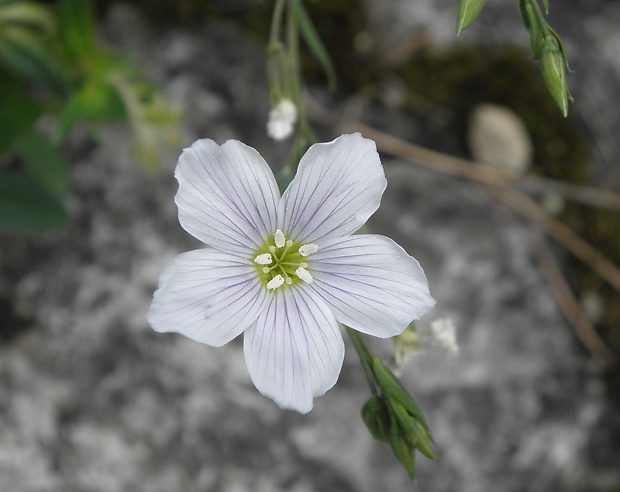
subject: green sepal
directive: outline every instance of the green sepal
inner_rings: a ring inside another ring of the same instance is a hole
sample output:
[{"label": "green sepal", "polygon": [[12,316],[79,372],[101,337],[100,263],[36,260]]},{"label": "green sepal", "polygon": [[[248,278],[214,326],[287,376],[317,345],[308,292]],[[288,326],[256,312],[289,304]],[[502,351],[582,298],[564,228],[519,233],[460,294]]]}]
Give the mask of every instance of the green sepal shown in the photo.
[{"label": "green sepal", "polygon": [[390,442],[390,432],[391,422],[390,413],[386,405],[381,397],[375,395],[370,398],[363,407],[361,412],[363,420],[374,439],[384,442]]},{"label": "green sepal", "polygon": [[392,422],[390,434],[390,445],[393,452],[396,457],[406,470],[411,480],[415,480],[416,476],[415,465],[415,451],[411,444],[404,438],[397,422]]},{"label": "green sepal", "polygon": [[418,449],[427,457],[435,461],[440,461],[432,450],[431,447],[432,438],[430,434],[398,401],[390,400],[389,404],[403,432],[404,436],[413,447]]},{"label": "green sepal", "polygon": [[487,0],[461,0],[460,2],[456,28],[457,37],[466,28],[473,23],[486,3]]},{"label": "green sepal", "polygon": [[548,25],[542,16],[540,10],[535,2],[537,0],[519,0],[518,5],[520,15],[528,31],[530,38],[531,51],[535,59],[539,59],[541,55],[544,44],[545,37],[548,32]]},{"label": "green sepal", "polygon": [[379,357],[373,357],[373,372],[379,385],[387,395],[400,403],[416,420],[420,422],[430,435],[430,430],[427,425],[422,412],[398,379],[387,366],[385,366]]}]

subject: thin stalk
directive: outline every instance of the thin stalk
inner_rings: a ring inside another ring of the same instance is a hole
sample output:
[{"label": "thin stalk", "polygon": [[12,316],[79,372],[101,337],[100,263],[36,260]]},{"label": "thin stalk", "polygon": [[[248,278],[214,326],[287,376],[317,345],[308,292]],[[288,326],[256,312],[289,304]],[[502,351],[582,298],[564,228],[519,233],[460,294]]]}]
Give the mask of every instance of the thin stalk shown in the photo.
[{"label": "thin stalk", "polygon": [[270,32],[270,43],[274,43],[280,41],[280,27],[282,23],[283,14],[285,5],[287,2],[287,0],[276,0],[272,17]]},{"label": "thin stalk", "polygon": [[361,334],[354,330],[348,327],[346,327],[347,332],[353,344],[362,365],[371,392],[373,396],[378,396],[375,383],[374,374],[372,370],[372,354]]}]

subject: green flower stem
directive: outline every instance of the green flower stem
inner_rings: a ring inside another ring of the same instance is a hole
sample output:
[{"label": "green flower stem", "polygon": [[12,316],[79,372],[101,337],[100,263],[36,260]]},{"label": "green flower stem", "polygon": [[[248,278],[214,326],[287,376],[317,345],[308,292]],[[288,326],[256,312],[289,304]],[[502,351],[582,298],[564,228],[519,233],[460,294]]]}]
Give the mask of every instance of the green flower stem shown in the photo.
[{"label": "green flower stem", "polygon": [[377,396],[378,395],[375,383],[375,379],[372,367],[373,354],[371,352],[366,342],[360,333],[348,327],[346,327],[347,332],[356,350],[366,376],[370,390],[373,396]]},{"label": "green flower stem", "polygon": [[276,0],[272,17],[270,32],[270,44],[279,42],[280,38],[280,27],[282,23],[284,8],[288,0]]}]

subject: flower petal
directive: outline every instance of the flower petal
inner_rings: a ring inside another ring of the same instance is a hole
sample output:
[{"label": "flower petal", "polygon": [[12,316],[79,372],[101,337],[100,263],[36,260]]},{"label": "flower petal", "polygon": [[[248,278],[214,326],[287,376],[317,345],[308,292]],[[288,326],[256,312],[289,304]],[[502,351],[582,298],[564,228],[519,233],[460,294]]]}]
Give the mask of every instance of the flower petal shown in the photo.
[{"label": "flower petal", "polygon": [[257,151],[236,140],[229,140],[220,147],[213,140],[201,139],[182,152],[175,173],[180,186],[175,200],[179,209],[179,221],[185,230],[209,246],[220,250],[238,252],[247,256],[248,251],[261,245],[275,229],[277,204],[280,198],[278,187],[271,169]]},{"label": "flower petal", "polygon": [[156,332],[178,332],[196,341],[213,346],[221,346],[238,336],[256,320],[266,300],[266,293],[255,273],[256,268],[229,254],[206,248],[185,253],[176,257],[160,277],[160,285],[156,292],[148,313],[148,321]]},{"label": "flower petal", "polygon": [[282,408],[295,410],[301,413],[307,413],[312,409],[314,397],[322,395],[336,383],[344,359],[344,344],[339,326],[329,308],[315,293],[306,289],[291,287],[274,291],[269,306],[259,317],[253,327],[247,330],[244,336],[244,348],[246,363],[253,382],[262,394],[272,399]]},{"label": "flower petal", "polygon": [[308,269],[315,281],[308,287],[316,291],[329,305],[338,321],[361,332],[383,338],[399,335],[411,321],[418,319],[434,306],[435,301],[430,294],[426,277],[417,260],[410,256],[397,244],[389,238],[377,235],[362,234],[348,237],[334,239],[322,244],[321,249],[308,260]]},{"label": "flower petal", "polygon": [[291,239],[303,243],[316,243],[327,238],[351,234],[360,228],[377,209],[386,186],[386,180],[374,142],[357,133],[352,135],[343,135],[331,142],[312,145],[302,158],[296,175],[285,192],[279,204],[279,215],[280,227]]}]

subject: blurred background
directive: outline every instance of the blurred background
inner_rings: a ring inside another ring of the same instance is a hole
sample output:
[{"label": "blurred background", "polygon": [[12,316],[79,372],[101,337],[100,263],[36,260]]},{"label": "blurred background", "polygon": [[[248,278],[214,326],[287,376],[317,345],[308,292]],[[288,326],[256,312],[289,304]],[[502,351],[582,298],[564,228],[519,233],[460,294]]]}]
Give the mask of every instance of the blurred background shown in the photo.
[{"label": "blurred background", "polygon": [[[620,272],[620,110],[620,2],[613,0],[550,1],[549,22],[562,38],[572,70],[567,79],[574,100],[565,119],[547,90],[514,1],[490,1],[470,28],[455,36],[458,2],[443,0],[315,0],[305,4],[331,58],[339,84],[329,92],[324,68],[302,47],[308,115],[319,140],[328,141],[344,132],[359,131],[377,141],[389,184],[381,206],[369,224],[374,232],[390,235],[422,263],[438,304],[417,326],[423,334],[436,319],[451,318],[456,326],[459,355],[431,346],[409,355],[399,368],[400,377],[420,405],[435,436],[438,464],[419,456],[417,481],[413,485],[386,445],[371,439],[359,414],[369,392],[355,352],[349,345],[339,382],[304,416],[282,410],[255,390],[245,368],[241,339],[216,350],[174,335],[153,333],[145,317],[161,269],[178,254],[201,246],[178,225],[173,172],[179,153],[198,138],[238,139],[256,148],[277,172],[287,161],[291,144],[271,141],[265,131],[270,105],[265,68],[272,2],[258,0],[0,1],[0,491],[369,491],[379,490],[462,491],[620,491],[620,459]],[[394,347],[389,341],[373,341],[373,348],[389,361]]]}]

